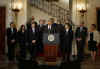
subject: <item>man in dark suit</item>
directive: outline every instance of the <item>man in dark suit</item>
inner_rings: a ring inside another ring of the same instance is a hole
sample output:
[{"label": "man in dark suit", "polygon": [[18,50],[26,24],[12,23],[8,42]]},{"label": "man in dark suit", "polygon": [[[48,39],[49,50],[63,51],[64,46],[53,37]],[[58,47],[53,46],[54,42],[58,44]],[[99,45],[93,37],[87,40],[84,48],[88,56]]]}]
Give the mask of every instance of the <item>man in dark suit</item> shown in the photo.
[{"label": "man in dark suit", "polygon": [[39,51],[37,52],[43,53],[43,41],[42,43],[43,38],[42,40],[43,34],[43,29],[45,25],[45,21],[46,22],[44,19],[40,19],[38,27],[39,33],[39,44],[38,48],[39,46]]},{"label": "man in dark suit", "polygon": [[81,62],[83,60],[84,54],[84,48],[86,43],[87,33],[88,35],[87,30],[87,28],[85,27],[83,22],[81,23],[80,24],[80,28],[79,26],[76,30],[76,33],[75,33],[77,45],[78,53],[78,58]]},{"label": "man in dark suit", "polygon": [[56,23],[54,18],[50,18],[50,22],[51,21],[53,26],[57,26],[57,23]]},{"label": "man in dark suit", "polygon": [[35,23],[37,27],[37,22],[35,21],[35,17],[33,15],[32,17],[27,24],[27,26],[26,24],[28,31],[31,27],[31,23]]},{"label": "man in dark suit", "polygon": [[29,49],[31,57],[31,58],[34,62],[36,59],[37,47],[38,49],[37,45],[38,46],[39,35],[38,32],[39,34],[37,27],[36,29],[36,25],[37,24],[33,23],[31,24],[31,28],[28,33],[29,46]]},{"label": "man in dark suit", "polygon": [[8,50],[8,57],[9,61],[14,61],[15,55],[15,49],[16,41],[17,29],[15,28],[14,27],[13,21],[10,25],[10,28],[7,29],[7,38]]},{"label": "man in dark suit", "polygon": [[39,26],[40,28],[44,26],[45,26],[46,20],[42,19],[40,19],[39,22],[38,28]]},{"label": "man in dark suit", "polygon": [[72,46],[73,35],[73,31],[69,28],[71,28],[70,25],[71,24],[66,24],[65,27],[63,39],[63,44],[62,42],[63,46],[63,60],[69,62],[70,61],[70,57]]},{"label": "man in dark suit", "polygon": [[42,36],[43,30],[45,26],[45,22],[47,21],[41,19],[39,22],[38,28],[40,35],[41,38]]},{"label": "man in dark suit", "polygon": [[50,34],[54,33],[52,34],[56,33],[59,34],[59,38],[60,44],[59,42],[60,46],[59,44],[61,52],[62,50],[62,45],[64,33],[64,26],[60,24],[57,24],[53,21],[55,20],[51,18],[48,20],[48,24],[44,26],[46,27],[43,28],[43,32],[46,33]]},{"label": "man in dark suit", "polygon": [[49,33],[49,34],[52,33],[57,33],[58,32],[57,27],[58,27],[57,24],[54,24],[51,18],[48,20],[48,24],[44,26],[44,32]]}]

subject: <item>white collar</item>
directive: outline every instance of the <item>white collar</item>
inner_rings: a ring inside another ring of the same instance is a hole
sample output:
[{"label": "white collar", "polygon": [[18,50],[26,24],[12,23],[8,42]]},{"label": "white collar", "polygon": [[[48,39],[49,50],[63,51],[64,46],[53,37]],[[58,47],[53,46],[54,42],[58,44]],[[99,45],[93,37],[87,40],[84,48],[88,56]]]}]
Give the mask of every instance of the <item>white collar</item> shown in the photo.
[{"label": "white collar", "polygon": [[66,29],[66,32],[70,31],[68,30],[70,29]]}]

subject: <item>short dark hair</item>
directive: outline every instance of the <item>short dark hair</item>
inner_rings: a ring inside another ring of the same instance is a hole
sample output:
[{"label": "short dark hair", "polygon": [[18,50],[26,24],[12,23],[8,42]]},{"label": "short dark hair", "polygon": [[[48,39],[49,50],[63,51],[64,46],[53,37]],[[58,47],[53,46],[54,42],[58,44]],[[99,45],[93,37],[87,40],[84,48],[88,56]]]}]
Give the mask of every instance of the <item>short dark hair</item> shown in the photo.
[{"label": "short dark hair", "polygon": [[83,22],[79,23],[82,24],[86,24]]},{"label": "short dark hair", "polygon": [[52,22],[54,22],[56,20],[53,18],[48,19]]},{"label": "short dark hair", "polygon": [[14,22],[11,22],[10,25],[11,27],[11,24],[14,24]]},{"label": "short dark hair", "polygon": [[66,22],[65,27],[66,25],[70,27],[72,26],[68,23],[67,24]]},{"label": "short dark hair", "polygon": [[96,28],[96,24],[90,24],[95,28]]},{"label": "short dark hair", "polygon": [[32,22],[31,25],[32,27],[33,23],[36,27],[36,23]]}]

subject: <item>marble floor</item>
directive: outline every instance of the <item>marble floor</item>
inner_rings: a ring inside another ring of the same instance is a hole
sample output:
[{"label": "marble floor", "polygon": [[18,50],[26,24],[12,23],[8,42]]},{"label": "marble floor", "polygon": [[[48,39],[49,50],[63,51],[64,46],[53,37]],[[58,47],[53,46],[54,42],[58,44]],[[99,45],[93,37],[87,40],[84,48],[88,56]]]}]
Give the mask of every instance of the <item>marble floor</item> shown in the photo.
[{"label": "marble floor", "polygon": [[71,64],[63,63],[59,66],[55,66],[41,65],[37,65],[37,63],[33,63],[32,61],[22,61],[14,63],[8,63],[7,57],[1,56],[0,57],[0,69],[100,69],[100,58],[98,55],[96,62],[95,63],[91,61],[91,58],[90,57],[86,58],[85,59],[82,63],[77,62],[77,61],[73,62],[69,63]]}]

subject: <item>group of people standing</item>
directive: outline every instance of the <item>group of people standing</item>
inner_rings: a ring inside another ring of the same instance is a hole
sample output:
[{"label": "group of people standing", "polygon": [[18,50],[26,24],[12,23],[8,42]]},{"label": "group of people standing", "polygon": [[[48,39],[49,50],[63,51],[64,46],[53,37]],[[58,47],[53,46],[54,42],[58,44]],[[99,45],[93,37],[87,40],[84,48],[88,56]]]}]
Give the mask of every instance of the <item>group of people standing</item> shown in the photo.
[{"label": "group of people standing", "polygon": [[21,25],[20,29],[17,32],[17,30],[14,26],[14,25],[13,21],[10,25],[10,28],[7,29],[7,36],[8,52],[8,57],[9,61],[14,61],[15,55],[15,48],[17,47],[15,47],[17,43],[19,44],[20,48],[20,55],[22,58],[26,58],[27,51],[25,50],[28,50],[31,56],[30,59],[33,61],[37,60],[36,59],[37,52],[39,52],[43,53],[43,33],[49,33],[47,32],[52,33],[59,33],[60,43],[59,47],[61,51],[63,57],[63,61],[67,61],[70,62],[70,57],[72,50],[71,52],[72,48],[72,44],[74,36],[75,34],[76,45],[77,43],[77,48],[78,58],[80,61],[83,60],[84,56],[84,47],[86,46],[86,42],[88,44],[89,48],[90,52],[91,50],[91,55],[93,59],[94,60],[95,60],[97,49],[97,48],[99,41],[99,34],[97,30],[96,32],[96,25],[94,24],[91,25],[91,30],[89,33],[88,30],[84,25],[84,23],[80,23],[80,26],[75,30],[77,31],[73,32],[72,27],[69,23],[65,24],[66,25],[61,24],[57,24],[55,23],[53,18],[51,18],[49,19],[47,25],[45,22],[47,21],[43,20],[40,20],[38,25],[38,23],[34,21],[34,17],[32,17],[32,21],[26,24],[28,25],[24,26],[26,25]]}]

